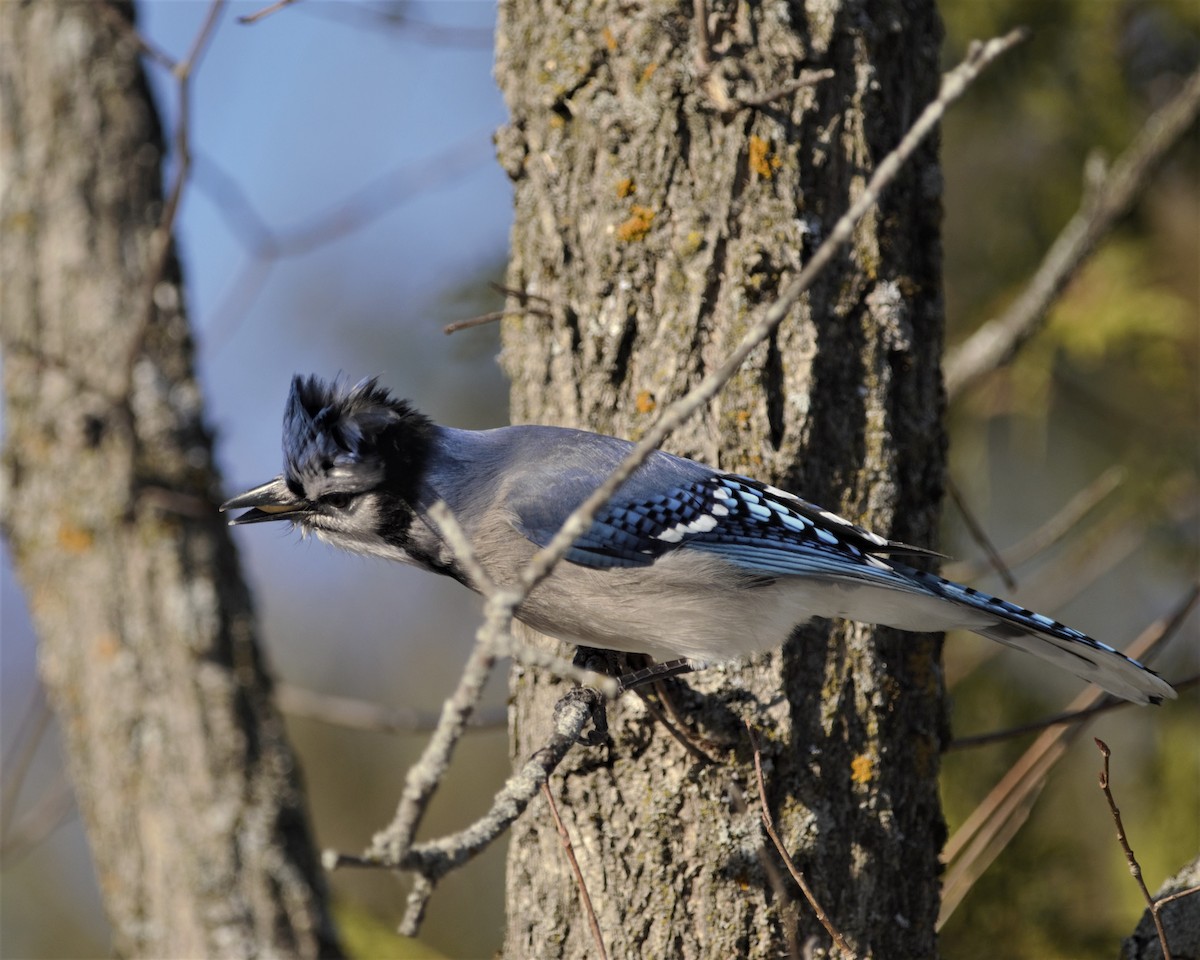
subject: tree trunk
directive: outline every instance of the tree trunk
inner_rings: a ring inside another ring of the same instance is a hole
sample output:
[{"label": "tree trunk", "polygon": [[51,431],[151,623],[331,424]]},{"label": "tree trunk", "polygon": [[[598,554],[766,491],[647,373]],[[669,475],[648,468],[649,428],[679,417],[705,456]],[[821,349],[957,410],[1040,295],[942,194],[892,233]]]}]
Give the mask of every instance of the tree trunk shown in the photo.
[{"label": "tree trunk", "polygon": [[[710,48],[703,53],[690,3],[542,3],[508,0],[500,5],[497,74],[512,116],[498,138],[500,157],[516,188],[509,284],[545,299],[503,325],[503,363],[512,380],[512,420],[579,426],[636,439],[661,405],[689,390],[726,353],[822,240],[937,87],[941,31],[933,0],[809,0],[805,4],[706,2]],[[779,859],[764,850],[744,716],[761,731],[768,793],[780,834],[826,910],[859,956],[934,957],[943,826],[936,779],[944,729],[939,638],[837,623],[801,628],[783,651],[693,676],[673,694],[683,721],[708,740],[717,764],[701,764],[653,720],[640,699],[628,695],[610,710],[614,746],[574,751],[552,783],[609,950],[613,957],[778,957],[813,938],[831,950],[829,939],[788,881],[771,883]],[[932,544],[943,479],[939,170],[934,145],[919,154],[857,230],[851,247],[719,396],[668,443],[670,450],[784,486],[896,539]],[[518,822],[509,854],[507,957],[578,957],[596,955],[579,896],[544,803]],[[524,758],[543,741],[560,684],[529,671],[514,674],[513,752]],[[835,75],[757,106],[740,105],[821,67]]]},{"label": "tree trunk", "polygon": [[[6,446],[3,453],[4,526],[40,639],[40,672],[65,738],[71,774],[119,955],[164,957],[316,956],[339,953],[326,910],[323,879],[311,845],[299,772],[274,707],[237,558],[213,504],[219,491],[192,355],[177,262],[170,253],[161,277],[152,282],[162,210],[160,129],[132,36],[95,4],[42,2],[0,4],[0,162],[6,181],[0,204]],[[133,15],[124,3],[115,19]]]},{"label": "tree trunk", "polygon": [[[1172,957],[1176,960],[1194,960],[1200,956],[1200,890],[1200,856],[1197,856],[1172,877],[1167,880],[1153,896],[1156,901],[1188,890],[1192,891],[1160,907],[1160,918]],[[1160,960],[1164,955],[1152,915],[1148,908],[1143,914],[1133,934],[1122,942],[1120,960]]]}]

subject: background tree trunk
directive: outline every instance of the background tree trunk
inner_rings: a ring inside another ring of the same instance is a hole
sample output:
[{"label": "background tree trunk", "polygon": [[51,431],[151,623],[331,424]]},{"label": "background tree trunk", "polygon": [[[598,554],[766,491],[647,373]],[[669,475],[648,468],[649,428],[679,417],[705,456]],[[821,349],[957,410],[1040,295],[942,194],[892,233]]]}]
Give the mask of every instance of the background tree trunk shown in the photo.
[{"label": "background tree trunk", "polygon": [[[941,29],[932,0],[868,3],[840,0],[785,4],[707,3],[711,49],[700,48],[690,2],[548,4],[511,0],[500,4],[497,75],[512,114],[498,147],[517,196],[508,284],[548,299],[551,316],[520,314],[503,325],[503,363],[512,380],[512,421],[561,423],[637,438],[659,405],[678,397],[720,360],[809,255],[936,89]],[[762,730],[770,800],[782,835],[823,905],[860,956],[934,956],[942,823],[936,778],[943,728],[940,639],[838,624],[802,628],[782,652],[698,675],[674,693],[682,715],[712,746],[717,765],[699,764],[629,695],[611,710],[614,747],[575,750],[552,783],[612,957],[777,957],[814,935],[829,943],[809,909],[783,903],[767,877],[743,716]],[[934,541],[945,457],[941,418],[940,170],[929,145],[858,228],[852,247],[716,400],[671,440],[670,450],[782,485],[896,538],[924,545]],[[556,833],[543,804],[517,823],[509,856],[507,956],[593,956],[594,949]],[[522,758],[541,743],[561,685],[530,672],[515,674],[512,748]],[[826,66],[836,75],[756,108],[736,105]]]},{"label": "background tree trunk", "polygon": [[[1200,957],[1200,893],[1193,892],[1162,906],[1160,917],[1172,956],[1178,960]],[[1153,917],[1147,908],[1132,934],[1122,942],[1120,960],[1161,960],[1163,954]],[[1196,857],[1182,868],[1175,876],[1168,878],[1154,895],[1156,901],[1200,886],[1200,857]]]},{"label": "background tree trunk", "polygon": [[236,555],[213,505],[219,497],[174,256],[149,295],[161,208],[161,134],[132,36],[106,17],[99,3],[0,4],[0,163],[6,180],[0,208],[6,444],[3,457],[4,525],[39,634],[41,675],[64,734],[71,774],[120,955],[165,957],[313,956],[339,953],[326,911],[323,879],[312,851],[299,773],[274,708]]}]

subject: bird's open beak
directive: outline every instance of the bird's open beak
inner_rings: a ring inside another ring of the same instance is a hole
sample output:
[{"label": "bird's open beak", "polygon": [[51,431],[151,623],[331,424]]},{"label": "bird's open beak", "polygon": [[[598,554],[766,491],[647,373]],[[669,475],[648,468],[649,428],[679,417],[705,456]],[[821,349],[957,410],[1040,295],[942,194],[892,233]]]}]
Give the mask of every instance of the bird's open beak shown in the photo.
[{"label": "bird's open beak", "polygon": [[250,508],[247,512],[229,520],[230,525],[237,525],[294,518],[308,511],[305,501],[291,493],[281,475],[270,481],[247,491],[226,501],[218,508],[223,512],[239,509]]}]

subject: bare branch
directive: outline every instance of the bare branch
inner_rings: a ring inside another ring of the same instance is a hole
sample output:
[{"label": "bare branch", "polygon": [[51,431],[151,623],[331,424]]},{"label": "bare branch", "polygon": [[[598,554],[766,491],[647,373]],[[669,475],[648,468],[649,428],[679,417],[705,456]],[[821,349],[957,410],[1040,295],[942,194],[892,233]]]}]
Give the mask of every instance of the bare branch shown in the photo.
[{"label": "bare branch", "polygon": [[[994,570],[1009,589],[1016,589],[1017,583],[1004,559],[966,501],[958,486],[951,477],[947,475],[946,482],[947,491],[965,523],[970,536],[985,553],[989,567]],[[945,574],[952,579],[956,577]]]},{"label": "bare branch", "polygon": [[707,0],[693,0],[693,18],[696,34],[695,66],[699,76],[704,77],[711,71],[712,65],[710,52],[711,48],[711,41],[708,28],[707,15],[708,17]]},{"label": "bare branch", "polygon": [[[695,760],[704,765],[710,765],[718,762],[710,756],[699,746],[691,741],[687,734],[673,723],[658,706],[643,690],[639,689],[635,691],[641,698],[644,706],[654,719],[660,723],[663,727]],[[661,690],[662,684],[656,682],[655,687]]]},{"label": "bare branch", "polygon": [[751,741],[754,759],[754,765],[761,808],[761,818],[768,835],[792,877],[803,894],[817,918],[838,948],[847,956],[852,957],[857,956],[817,901],[803,874],[795,865],[775,830],[772,814],[770,812],[762,769],[761,754],[756,734],[750,722],[746,720],[745,725]]},{"label": "bare branch", "polygon": [[[1073,711],[1065,711],[1040,720],[988,733],[956,738],[946,746],[946,752],[993,744],[1056,726],[1072,724],[1099,714],[1129,707],[1140,706],[1131,701],[1116,699],[1108,699],[1089,708]],[[1200,674],[1195,674],[1184,679],[1170,681],[1178,693],[1200,684]]]},{"label": "bare branch", "polygon": [[39,798],[37,805],[8,828],[0,842],[0,863],[6,869],[11,869],[68,821],[77,810],[74,791],[63,770],[54,782]]},{"label": "bare branch", "polygon": [[[1038,529],[1014,546],[999,552],[1000,560],[1007,570],[1029,561],[1065,538],[1083,519],[1117,490],[1125,481],[1125,469],[1115,465],[1107,470],[1070,500],[1063,508]],[[941,574],[951,580],[969,582],[983,575],[993,564],[963,562],[947,566]]]},{"label": "bare branch", "polygon": [[4,845],[25,779],[40,742],[49,725],[51,712],[45,697],[44,689],[40,684],[35,687],[32,699],[24,714],[13,742],[4,754],[8,759],[3,768],[3,788],[0,792],[0,846]]},{"label": "bare branch", "polygon": [[1125,216],[1169,151],[1195,122],[1200,109],[1200,69],[1187,78],[1177,95],[1149,118],[1135,140],[1093,190],[1086,191],[1083,205],[1052,244],[1024,291],[1002,316],[984,324],[964,342],[948,351],[944,366],[947,396],[952,400],[991,371],[1009,362],[1024,343],[1041,328],[1049,309],[1105,235]]},{"label": "bare branch", "polygon": [[489,603],[489,615],[477,632],[475,645],[465,665],[456,690],[444,703],[438,724],[422,756],[407,772],[405,784],[393,822],[373,838],[368,857],[399,864],[411,846],[413,838],[428,805],[447,770],[455,748],[465,729],[467,722],[480,700],[497,658],[495,640],[496,631],[508,628],[501,626],[493,604]]},{"label": "bare branch", "polygon": [[[546,745],[534,753],[521,769],[510,778],[495,796],[487,813],[462,831],[445,837],[413,845],[399,858],[393,858],[388,844],[377,845],[359,857],[326,851],[322,858],[327,870],[342,867],[362,867],[406,870],[416,872],[422,885],[418,888],[431,890],[433,884],[448,872],[468,862],[499,838],[519,816],[579,738],[601,700],[599,692],[577,687],[560,700],[555,711],[554,730]],[[407,936],[416,935],[428,894],[417,897],[415,889],[400,929]]]},{"label": "bare branch", "polygon": [[[1022,826],[1054,766],[1065,753],[1068,746],[1086,727],[1092,708],[1109,698],[1099,687],[1089,686],[1070,703],[1068,713],[1081,713],[1081,720],[1044,731],[1007,772],[949,840],[942,856],[948,867],[943,886],[942,906],[937,923],[938,929],[942,928],[973,886]],[[1193,588],[1183,602],[1167,616],[1150,625],[1124,652],[1131,657],[1148,660],[1181,624],[1197,600],[1198,590]]]},{"label": "bare branch", "polygon": [[414,163],[402,164],[357,189],[333,205],[299,223],[277,232],[271,231],[241,191],[240,186],[209,157],[203,159],[204,178],[200,180],[230,228],[248,251],[249,257],[230,283],[214,312],[209,340],[220,345],[235,329],[262,288],[275,261],[303,255],[365,227],[414,196],[446,186],[493,161],[490,134],[478,133],[463,139],[437,154]]},{"label": "bare branch", "polygon": [[[812,951],[804,952],[799,943],[797,925],[795,915],[796,909],[795,900],[783,875],[774,858],[770,856],[765,845],[761,844],[756,849],[757,859],[779,904],[781,920],[786,924],[785,935],[787,942],[789,960],[806,960],[812,955]],[[749,807],[746,801],[742,785],[734,779],[727,784],[726,794],[731,805],[737,814],[745,816],[749,813]]]},{"label": "bare branch", "polygon": [[544,782],[541,787],[542,792],[546,799],[565,853],[579,889],[581,903],[584,909],[600,960],[608,960],[608,955],[586,884],[574,852],[570,837],[561,819],[548,782]]},{"label": "bare branch", "polygon": [[[130,339],[123,368],[123,382],[118,395],[127,397],[130,393],[134,367],[142,352],[147,332],[159,309],[157,294],[172,249],[174,224],[192,168],[191,141],[191,80],[212,38],[226,0],[211,0],[205,20],[193,39],[191,48],[183,61],[171,61],[170,71],[176,82],[178,114],[173,145],[177,168],[164,205],[162,217],[150,240],[152,249],[147,262],[145,306]],[[163,62],[154,56],[155,62]]]},{"label": "bare branch", "polygon": [[496,595],[498,588],[488,572],[483,568],[465,532],[448,506],[443,500],[431,505],[429,512],[430,518],[437,527],[437,531],[451,549],[454,557],[462,566],[463,570],[480,593],[490,599]]},{"label": "bare branch", "polygon": [[[484,325],[501,320],[505,317],[526,314],[548,318],[552,315],[547,309],[539,307],[530,307],[526,305],[528,299],[534,296],[525,294],[505,288],[498,288],[507,296],[514,296],[522,302],[519,309],[507,309],[489,312],[467,319],[446,324],[442,330],[447,336],[461,330]],[[545,298],[536,298],[543,301]]]},{"label": "bare branch", "polygon": [[754,96],[736,98],[731,104],[734,109],[754,108],[768,105],[775,101],[783,99],[807,87],[812,86],[824,80],[833,78],[835,72],[831,69],[821,69],[819,70],[803,70],[798,77]]},{"label": "bare branch", "polygon": [[478,315],[467,319],[446,324],[443,328],[444,334],[449,335],[463,330],[477,327],[500,321],[506,316],[517,315],[515,311],[499,310]]},{"label": "bare branch", "polygon": [[1125,855],[1130,871],[1142,893],[1152,917],[1158,936],[1164,960],[1173,960],[1159,911],[1161,905],[1155,902],[1144,881],[1141,868],[1128,841],[1121,816],[1110,786],[1109,765],[1111,751],[1107,744],[1098,738],[1093,738],[1103,758],[1103,767],[1099,777],[1099,785],[1108,803],[1116,828],[1118,841]]},{"label": "bare branch", "polygon": [[238,23],[246,25],[252,24],[298,1],[296,0],[275,0],[277,1],[251,14],[239,16],[237,19]]},{"label": "bare branch", "polygon": [[[314,720],[328,724],[361,731],[391,733],[423,733],[433,731],[439,718],[439,713],[402,707],[390,707],[357,699],[323,693],[285,683],[277,682],[274,689],[276,704],[280,711],[291,716]],[[502,729],[507,725],[507,709],[503,706],[476,709],[468,721],[469,730]]]},{"label": "bare branch", "polygon": [[1196,885],[1176,892],[1170,895],[1159,898],[1156,902],[1157,906],[1161,907],[1175,900],[1200,893],[1200,885]]},{"label": "bare branch", "polygon": [[167,70],[173,72],[176,66],[176,60],[162,49],[151,42],[138,31],[132,21],[122,14],[119,9],[108,4],[101,4],[96,7],[105,19],[131,37],[136,43],[140,51],[148,58]]}]

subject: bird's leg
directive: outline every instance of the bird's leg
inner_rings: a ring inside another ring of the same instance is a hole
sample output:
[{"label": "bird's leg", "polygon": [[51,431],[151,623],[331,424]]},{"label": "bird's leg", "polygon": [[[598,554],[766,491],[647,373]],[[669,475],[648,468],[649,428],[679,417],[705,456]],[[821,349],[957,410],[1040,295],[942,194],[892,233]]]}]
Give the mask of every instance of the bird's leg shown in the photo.
[{"label": "bird's leg", "polygon": [[[580,742],[592,747],[605,744],[609,741],[606,701],[594,688],[578,686],[569,690],[563,699],[582,697],[588,701],[592,714],[593,730],[580,738]],[[613,652],[585,646],[577,646],[572,664],[582,669],[609,676],[618,674],[617,654]]]},{"label": "bird's leg", "polygon": [[[611,651],[579,645],[573,658],[573,664],[577,667],[610,676],[617,676],[618,696],[624,693],[649,684],[657,684],[661,697],[666,693],[660,681],[688,673],[705,666],[704,662],[683,658],[654,664],[620,674],[622,655]],[[579,739],[585,744],[591,746],[600,745],[608,741],[608,728],[606,703],[592,688],[575,687],[565,697],[585,697],[592,709],[593,730]]]},{"label": "bird's leg", "polygon": [[685,658],[681,658],[660,663],[655,663],[643,668],[621,675],[618,679],[619,691],[623,693],[643,685],[678,676],[701,669],[705,666],[704,661],[697,661]]}]

